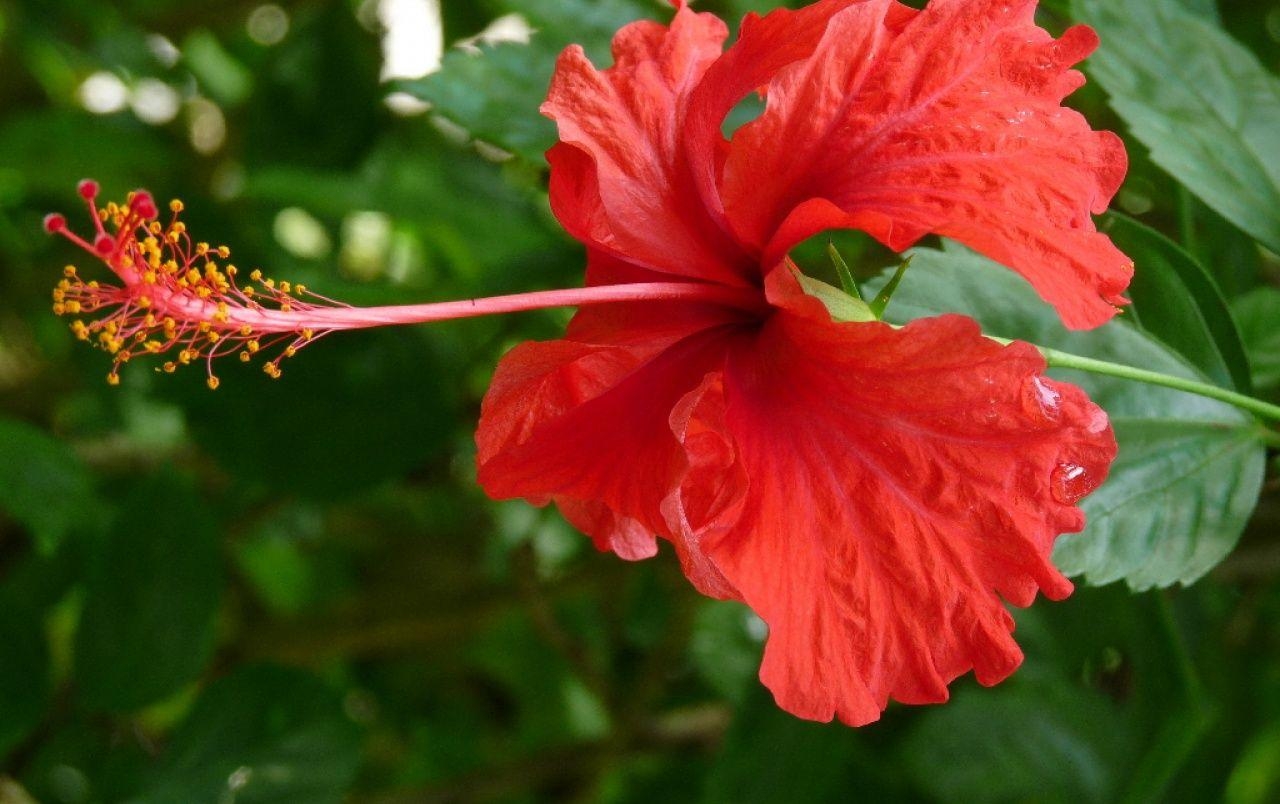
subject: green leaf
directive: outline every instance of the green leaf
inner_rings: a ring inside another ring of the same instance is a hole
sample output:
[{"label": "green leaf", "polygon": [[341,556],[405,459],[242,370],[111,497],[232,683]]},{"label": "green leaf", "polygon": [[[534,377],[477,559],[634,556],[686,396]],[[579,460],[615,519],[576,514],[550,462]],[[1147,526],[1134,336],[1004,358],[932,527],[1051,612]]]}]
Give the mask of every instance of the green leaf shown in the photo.
[{"label": "green leaf", "polygon": [[739,705],[758,684],[757,679],[761,660],[762,644],[766,629],[763,622],[743,604],[736,601],[706,600],[699,605],[689,646],[690,661],[705,682],[722,696]]},{"label": "green leaf", "polygon": [[1254,371],[1254,383],[1258,388],[1270,390],[1280,387],[1280,289],[1264,286],[1235,299],[1232,306]]},{"label": "green leaf", "polygon": [[898,266],[892,275],[869,305],[872,314],[877,320],[882,318],[885,310],[897,289],[911,263],[911,259],[908,255]]},{"label": "green leaf", "polygon": [[877,315],[868,304],[823,281],[809,277],[797,271],[796,276],[802,288],[807,295],[817,298],[827,309],[833,320],[839,322],[867,322],[879,320]]},{"label": "green leaf", "polygon": [[1134,305],[1127,311],[1140,327],[1171,347],[1219,385],[1249,393],[1251,389],[1250,369],[1240,337],[1226,302],[1212,277],[1193,257],[1163,235],[1124,215],[1110,213],[1101,228],[1136,262],[1135,273],[1128,291]]},{"label": "green leaf", "polygon": [[133,804],[184,804],[188,802],[234,801],[238,804],[322,804],[342,801],[355,776],[360,760],[360,730],[344,714],[340,698],[315,677],[298,670],[261,666],[244,668],[210,686],[196,702],[186,720],[179,726],[153,775]]},{"label": "green leaf", "polygon": [[0,660],[0,758],[27,736],[42,720],[52,692],[49,653],[43,629],[43,621],[37,612],[6,590],[0,594],[0,644],[3,656]]},{"label": "green leaf", "polygon": [[1271,249],[1280,254],[1280,107],[1280,83],[1251,52],[1213,24],[1171,0],[1073,0],[1074,16],[1096,28],[1103,44],[1086,66],[1111,97],[1111,104],[1139,140],[1150,149],[1152,160],[1230,221]]},{"label": "green leaf", "polygon": [[1162,600],[1152,594],[1138,599],[1117,588],[1080,590],[1070,601],[1018,611],[1018,636],[1028,658],[1021,670],[995,690],[980,690],[970,683],[958,686],[952,703],[926,711],[901,746],[901,761],[913,770],[917,783],[939,801],[983,802],[1072,802],[1157,801],[1209,727],[1208,709],[1197,680],[1189,673],[1181,638]]},{"label": "green leaf", "polygon": [[826,249],[827,254],[839,278],[841,289],[848,295],[860,301],[865,301],[848,265],[833,242],[828,241]]},{"label": "green leaf", "polygon": [[217,369],[223,383],[216,392],[209,392],[198,375],[176,376],[161,388],[166,395],[182,396],[194,438],[240,481],[275,491],[287,490],[315,500],[352,494],[387,479],[400,476],[440,451],[449,431],[456,383],[418,332],[389,330],[345,334],[308,347],[285,364],[281,381],[270,381],[256,364],[227,363]]},{"label": "green leaf", "polygon": [[[837,723],[822,724],[801,720],[779,709],[763,686],[755,683],[747,701],[736,709],[734,721],[706,781],[703,804],[771,804],[775,802],[894,801],[904,800],[900,790],[895,788],[894,767],[886,758],[871,753],[862,732]],[[859,795],[850,799],[849,792],[855,789]]]},{"label": "green leaf", "polygon": [[[1109,413],[1121,449],[1107,481],[1081,505],[1090,520],[1084,532],[1059,538],[1053,561],[1069,576],[1084,575],[1090,584],[1105,584],[1123,578],[1135,590],[1193,582],[1222,560],[1232,550],[1256,504],[1264,470],[1261,430],[1250,416],[1226,404],[1181,392],[1098,375],[1055,370],[1055,374],[1082,387]],[[1204,381],[1202,375],[1153,337],[1119,320],[1091,332],[1068,332],[1028,286],[1012,272],[951,242],[944,251],[916,249],[914,279],[904,284],[895,297],[894,316],[899,320],[956,311],[975,317],[988,335],[1024,340],[1063,351]]]},{"label": "green leaf", "polygon": [[214,620],[222,590],[222,572],[214,518],[187,483],[161,473],[137,484],[103,542],[89,559],[82,615],[75,644],[75,675],[84,704],[90,708],[121,712],[131,711],[175,693],[196,678],[207,662],[213,648]]},{"label": "green leaf", "polygon": [[0,508],[26,527],[31,533],[42,555],[52,555],[69,532],[77,526],[91,522],[95,515],[97,504],[89,475],[81,461],[69,447],[36,428],[16,420],[0,419]]},{"label": "green leaf", "polygon": [[506,42],[479,46],[479,52],[454,50],[446,54],[440,70],[419,80],[402,83],[401,89],[433,105],[434,111],[461,126],[477,138],[493,143],[534,163],[542,163],[544,152],[556,141],[553,122],[541,116],[537,108],[545,96],[558,54],[570,43],[581,43],[599,67],[608,63],[608,41],[622,25],[645,16],[651,9],[629,0],[534,0],[510,5],[510,10],[523,14],[535,30],[528,44]]}]

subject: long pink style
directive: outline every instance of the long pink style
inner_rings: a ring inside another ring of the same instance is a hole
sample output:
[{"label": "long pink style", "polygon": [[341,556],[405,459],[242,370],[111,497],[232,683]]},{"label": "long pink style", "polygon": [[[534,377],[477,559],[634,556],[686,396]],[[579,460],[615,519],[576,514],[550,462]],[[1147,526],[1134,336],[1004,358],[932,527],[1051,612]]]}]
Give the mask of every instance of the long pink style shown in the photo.
[{"label": "long pink style", "polygon": [[334,331],[431,322],[540,309],[645,301],[692,300],[759,313],[763,303],[759,290],[701,282],[639,283],[541,291],[438,303],[366,307],[353,307],[314,293],[304,286],[272,280],[256,270],[249,273],[247,285],[239,280],[240,270],[228,262],[230,249],[192,241],[178,215],[183,205],[175,199],[169,206],[173,217],[162,225],[153,197],[145,191],[132,192],[123,204],[97,205],[98,183],[86,179],[77,187],[88,206],[96,230],[90,241],[69,230],[65,217],[56,213],[45,217],[46,231],[63,236],[105,264],[120,282],[115,285],[83,280],[74,266],[68,266],[53,293],[54,312],[73,317],[72,332],[114,355],[108,382],[117,384],[121,365],[143,354],[172,356],[157,368],[168,373],[199,359],[205,363],[209,386],[218,387],[212,361],[235,353],[245,363],[272,346],[284,345],[263,367],[268,376],[279,377],[280,361],[314,340]]}]

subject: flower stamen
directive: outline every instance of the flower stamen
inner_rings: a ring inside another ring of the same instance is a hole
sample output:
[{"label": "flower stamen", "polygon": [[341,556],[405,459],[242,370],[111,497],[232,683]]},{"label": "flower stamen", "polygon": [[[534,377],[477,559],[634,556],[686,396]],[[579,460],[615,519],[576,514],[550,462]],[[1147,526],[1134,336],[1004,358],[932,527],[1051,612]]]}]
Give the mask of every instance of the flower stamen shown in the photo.
[{"label": "flower stamen", "polygon": [[156,370],[168,373],[203,358],[210,388],[219,384],[213,368],[214,359],[238,353],[242,362],[249,362],[262,352],[282,347],[263,369],[272,378],[280,377],[280,362],[328,331],[306,325],[305,316],[313,310],[348,306],[309,292],[304,286],[275,281],[256,270],[249,273],[249,284],[238,283],[239,268],[227,262],[232,251],[226,246],[193,241],[179,217],[185,206],[177,198],[169,203],[170,221],[161,223],[153,197],[145,191],[130,192],[122,205],[113,201],[98,207],[99,184],[87,179],[78,185],[78,192],[86,202],[95,231],[89,240],[70,230],[64,215],[52,214],[45,218],[45,230],[67,239],[110,268],[118,284],[82,279],[75,265],[67,265],[52,295],[55,314],[75,317],[69,326],[75,336],[114,356],[107,383],[119,384],[119,367],[140,355],[170,355]]}]

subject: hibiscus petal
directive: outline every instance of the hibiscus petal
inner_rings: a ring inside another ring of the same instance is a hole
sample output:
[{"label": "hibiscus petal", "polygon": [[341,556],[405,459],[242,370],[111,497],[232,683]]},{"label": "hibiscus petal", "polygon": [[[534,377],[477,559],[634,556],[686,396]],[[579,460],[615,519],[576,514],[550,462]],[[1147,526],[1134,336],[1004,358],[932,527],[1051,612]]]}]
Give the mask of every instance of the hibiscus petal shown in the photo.
[{"label": "hibiscus petal", "polygon": [[[479,482],[495,498],[523,497],[538,505],[554,499],[569,520],[592,537],[599,548],[613,550],[625,558],[645,558],[655,552],[654,534],[671,536],[662,507],[688,470],[690,461],[670,425],[670,416],[685,395],[698,388],[706,374],[723,362],[725,333],[734,328],[735,313],[677,303],[649,303],[649,307],[666,307],[667,317],[654,310],[628,317],[615,306],[606,311],[584,310],[570,327],[571,339],[518,345],[502,359],[483,405],[477,434]],[[655,317],[648,325],[639,325],[643,315]],[[620,315],[631,327],[618,327]]]},{"label": "hibiscus petal", "polygon": [[[723,207],[737,237],[762,254],[761,265],[772,266],[798,241],[833,226],[863,229],[898,251],[930,232],[951,236],[1020,272],[1072,327],[1098,326],[1114,315],[1131,274],[1131,261],[1095,230],[1090,214],[1102,212],[1122,180],[1128,163],[1121,141],[1109,132],[1093,132],[1081,115],[1060,105],[1063,98],[1081,84],[1082,76],[1069,68],[1097,47],[1091,29],[1076,26],[1056,40],[1033,23],[1035,0],[933,0],[923,12],[911,12],[892,0],[869,0],[843,9],[833,4],[822,39],[809,57],[779,70],[769,84],[766,112],[734,134],[720,184]],[[761,49],[768,45],[748,27],[734,49]]]},{"label": "hibiscus petal", "polygon": [[645,20],[624,27],[613,40],[614,67],[597,71],[579,46],[571,46],[560,56],[543,113],[557,121],[561,141],[547,153],[552,169],[550,192],[552,209],[568,231],[584,243],[660,273],[741,284],[750,273],[750,261],[717,225],[711,224],[690,177],[681,140],[690,92],[710,64],[719,56],[729,31],[716,16],[679,7],[670,28]]},{"label": "hibiscus petal", "polygon": [[982,337],[975,322],[957,315],[921,320],[899,330],[877,323],[834,324],[816,299],[805,297],[785,267],[769,277],[770,299],[782,307],[751,341],[734,345],[723,375],[723,438],[731,444],[750,486],[734,526],[701,542],[705,555],[771,628],[760,676],[784,709],[807,718],[863,724],[877,719],[890,698],[911,704],[946,700],[948,682],[973,668],[980,682],[991,685],[1009,675],[1022,659],[1003,600],[1029,606],[1038,590],[1057,600],[1073,588],[1049,561],[1055,536],[1084,526],[1076,501],[1104,479],[1117,448],[1105,415],[1076,387],[1043,378],[1044,361],[1032,346],[1018,343],[1005,347]]}]

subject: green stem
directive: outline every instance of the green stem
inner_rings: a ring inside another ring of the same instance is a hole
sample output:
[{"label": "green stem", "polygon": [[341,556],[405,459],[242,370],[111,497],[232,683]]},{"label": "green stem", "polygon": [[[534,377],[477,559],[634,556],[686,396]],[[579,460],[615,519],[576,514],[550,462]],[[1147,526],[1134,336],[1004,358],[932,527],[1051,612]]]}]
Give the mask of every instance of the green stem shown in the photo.
[{"label": "green stem", "polygon": [[[1207,383],[1125,365],[1081,356],[1045,347],[1037,346],[1050,367],[1068,368],[1165,387],[1225,402],[1253,413],[1263,418],[1280,422],[1280,406]],[[1012,342],[1002,338],[991,338],[998,342],[1007,344]]]}]

